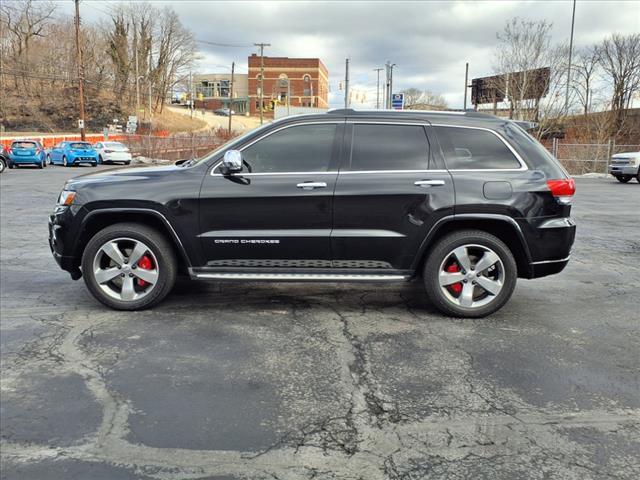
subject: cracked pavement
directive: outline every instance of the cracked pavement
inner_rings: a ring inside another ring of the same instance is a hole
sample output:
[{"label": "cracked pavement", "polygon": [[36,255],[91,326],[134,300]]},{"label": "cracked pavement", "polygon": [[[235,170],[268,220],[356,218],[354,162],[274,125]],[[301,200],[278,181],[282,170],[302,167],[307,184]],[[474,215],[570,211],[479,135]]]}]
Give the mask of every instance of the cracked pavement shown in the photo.
[{"label": "cracked pavement", "polygon": [[56,168],[14,170],[0,175],[0,270],[1,466],[3,479],[315,479],[623,479],[640,478],[640,289],[640,213],[630,207],[640,201],[640,186],[619,184],[613,179],[578,179],[574,211],[579,230],[572,260],[563,274],[533,281],[520,281],[511,302],[496,315],[479,321],[444,318],[428,303],[419,282],[402,285],[316,284],[229,284],[181,282],[169,299],[151,311],[128,313],[107,310],[92,299],[81,281],[73,282],[54,262],[47,245],[47,218],[65,179],[89,170]]}]

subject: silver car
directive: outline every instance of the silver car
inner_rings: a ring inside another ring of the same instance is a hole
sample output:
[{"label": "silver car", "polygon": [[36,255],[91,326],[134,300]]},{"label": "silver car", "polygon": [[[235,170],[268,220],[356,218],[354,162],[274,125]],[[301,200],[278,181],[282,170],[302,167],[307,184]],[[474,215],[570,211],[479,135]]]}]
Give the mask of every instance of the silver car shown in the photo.
[{"label": "silver car", "polygon": [[640,184],[640,152],[627,152],[613,155],[611,158],[611,162],[609,166],[609,173],[615,177],[620,183],[626,183],[635,177]]},{"label": "silver car", "polygon": [[126,165],[131,164],[132,156],[128,147],[120,142],[105,141],[103,142],[99,142],[92,146],[98,152],[100,163],[122,163]]}]

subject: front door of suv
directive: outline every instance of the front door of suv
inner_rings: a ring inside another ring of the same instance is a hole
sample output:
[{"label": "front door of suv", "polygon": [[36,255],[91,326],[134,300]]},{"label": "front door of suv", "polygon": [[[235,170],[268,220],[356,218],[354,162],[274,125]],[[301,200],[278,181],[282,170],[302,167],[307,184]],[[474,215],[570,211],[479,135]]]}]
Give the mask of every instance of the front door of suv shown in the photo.
[{"label": "front door of suv", "polygon": [[231,175],[221,175],[219,167],[214,167],[202,184],[200,199],[200,238],[207,263],[206,268],[306,268],[331,267],[330,244],[333,193],[337,176],[337,165],[343,134],[344,120],[298,123],[276,128],[240,148],[244,165],[242,172]]},{"label": "front door of suv", "polygon": [[440,218],[453,213],[454,191],[452,179],[441,163],[441,156],[433,154],[431,128],[427,122],[388,122],[364,121],[348,122],[345,135],[347,147],[344,154],[334,197],[334,225],[331,241],[335,268],[346,268],[410,270],[428,232]]}]

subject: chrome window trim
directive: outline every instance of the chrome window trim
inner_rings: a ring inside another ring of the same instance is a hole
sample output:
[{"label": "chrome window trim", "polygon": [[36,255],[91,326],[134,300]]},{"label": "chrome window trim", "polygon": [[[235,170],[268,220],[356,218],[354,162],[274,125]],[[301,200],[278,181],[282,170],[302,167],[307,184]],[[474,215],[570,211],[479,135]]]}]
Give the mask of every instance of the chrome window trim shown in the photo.
[{"label": "chrome window trim", "polygon": [[[333,124],[337,126],[345,122],[338,119],[334,120],[326,121],[316,121],[293,123],[295,124],[281,126],[281,127],[268,132],[258,138],[255,139],[237,150],[241,152],[259,141],[269,136],[285,129],[290,128],[307,125],[326,124]],[[323,171],[325,172],[274,172],[270,173],[266,172],[256,173],[248,173],[241,175],[244,176],[273,175],[294,175],[298,174],[302,175],[311,174],[327,174],[338,173],[336,172]],[[225,176],[221,174],[214,173],[215,169],[219,167],[222,163],[222,159],[212,167],[210,176]]]},{"label": "chrome window trim", "polygon": [[[503,143],[512,153],[520,165],[520,168],[496,169],[447,169],[451,172],[500,172],[527,171],[529,168],[517,151],[513,148],[505,138],[497,132],[491,129],[483,127],[460,125],[456,125],[437,123],[430,124],[435,127],[441,127],[462,128],[480,130],[486,131],[491,133],[500,139]],[[446,156],[445,161],[446,163]]]},{"label": "chrome window trim", "polygon": [[447,170],[439,169],[434,169],[432,170],[379,170],[341,171],[339,173],[340,175],[359,174],[395,174],[418,173],[448,173]]}]

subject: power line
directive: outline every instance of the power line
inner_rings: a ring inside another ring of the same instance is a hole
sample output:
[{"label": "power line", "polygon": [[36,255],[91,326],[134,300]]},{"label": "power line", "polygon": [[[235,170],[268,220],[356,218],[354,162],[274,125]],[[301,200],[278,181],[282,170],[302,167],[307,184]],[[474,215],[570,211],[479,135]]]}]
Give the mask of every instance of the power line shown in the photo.
[{"label": "power line", "polygon": [[215,42],[203,40],[195,40],[199,43],[201,43],[214,46],[232,48],[249,48],[253,46],[255,45],[247,44],[234,44],[218,42]]}]

